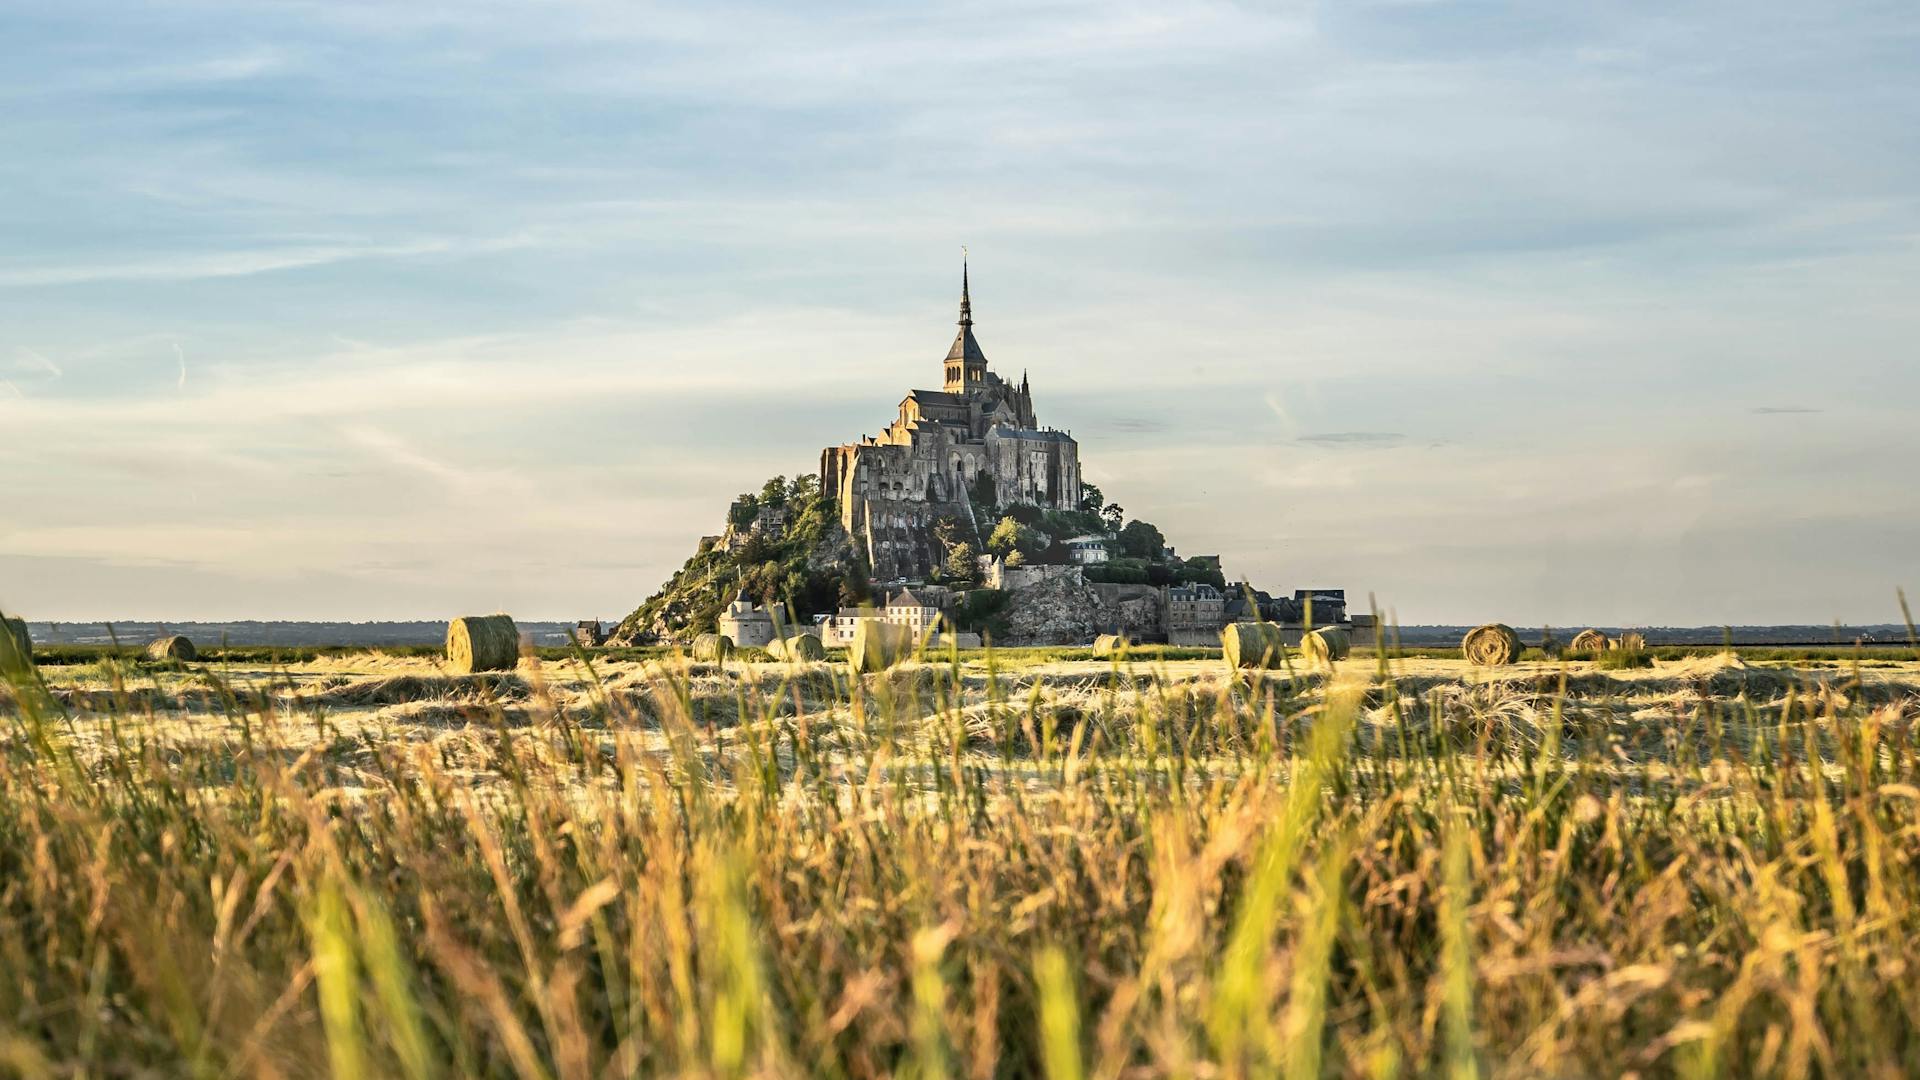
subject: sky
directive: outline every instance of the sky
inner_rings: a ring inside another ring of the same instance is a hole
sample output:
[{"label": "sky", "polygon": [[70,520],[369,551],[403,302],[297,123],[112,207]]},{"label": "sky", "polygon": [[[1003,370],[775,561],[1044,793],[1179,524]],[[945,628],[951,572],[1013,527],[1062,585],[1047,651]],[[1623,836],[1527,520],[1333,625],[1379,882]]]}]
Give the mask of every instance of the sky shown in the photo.
[{"label": "sky", "polygon": [[1897,588],[1920,589],[1920,303],[1920,9],[1909,3],[1154,3],[732,4],[32,1],[0,5],[0,605],[32,619],[427,618],[501,609],[529,618],[619,617],[715,533],[734,494],[817,467],[819,450],[881,429],[908,388],[936,386],[954,331],[962,244],[970,249],[976,334],[995,370],[1030,373],[1040,419],[1078,438],[1085,476],[1187,554],[1211,553],[1262,588],[1343,587],[1404,622],[1642,625],[1898,620]]}]

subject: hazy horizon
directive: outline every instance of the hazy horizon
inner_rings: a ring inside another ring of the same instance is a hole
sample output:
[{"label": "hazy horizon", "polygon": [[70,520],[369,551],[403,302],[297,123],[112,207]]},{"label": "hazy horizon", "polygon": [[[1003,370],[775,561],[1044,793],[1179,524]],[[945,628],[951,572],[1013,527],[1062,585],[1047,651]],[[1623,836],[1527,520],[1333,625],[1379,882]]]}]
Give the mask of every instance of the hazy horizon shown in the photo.
[{"label": "hazy horizon", "polygon": [[819,449],[880,430],[907,389],[936,385],[957,312],[960,246],[970,247],[976,333],[994,370],[1031,377],[1039,419],[1078,438],[1086,477],[1187,554],[1214,553],[1261,588],[1342,587],[1413,624],[1706,625],[1898,622],[1897,587],[1920,588],[1915,281],[1920,265],[1920,11],[1898,3],[1633,5],[1594,11],[1448,3],[1181,7],[1116,4],[637,8],[622,5],[78,3],[0,13],[0,229],[0,605],[32,620],[427,619],[497,608],[531,619],[623,615],[666,579],[742,490],[817,468]]}]

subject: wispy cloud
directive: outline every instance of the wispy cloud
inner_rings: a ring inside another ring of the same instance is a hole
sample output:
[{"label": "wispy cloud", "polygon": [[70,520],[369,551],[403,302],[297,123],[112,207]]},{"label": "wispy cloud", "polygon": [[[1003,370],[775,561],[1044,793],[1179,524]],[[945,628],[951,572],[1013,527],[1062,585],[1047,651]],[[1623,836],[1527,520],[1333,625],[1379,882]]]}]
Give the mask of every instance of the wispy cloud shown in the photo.
[{"label": "wispy cloud", "polygon": [[63,368],[53,360],[38,351],[23,346],[15,347],[10,371],[18,375],[32,375],[41,380],[52,380],[61,378],[64,373]]},{"label": "wispy cloud", "polygon": [[1760,415],[1793,415],[1821,413],[1823,410],[1819,408],[1795,406],[1759,406],[1748,410],[1753,413]]},{"label": "wispy cloud", "polygon": [[241,52],[215,56],[159,68],[149,69],[141,74],[163,81],[223,83],[248,80],[287,69],[287,57],[284,51],[265,46]]},{"label": "wispy cloud", "polygon": [[341,429],[341,433],[352,443],[371,452],[378,460],[422,475],[470,494],[492,487],[503,488],[498,477],[490,477],[482,472],[458,466],[422,452],[409,441],[387,431],[365,425],[353,425]]},{"label": "wispy cloud", "polygon": [[1301,442],[1334,446],[1395,444],[1405,439],[1402,433],[1386,432],[1349,431],[1310,434],[1299,436],[1297,441]]},{"label": "wispy cloud", "polygon": [[33,267],[0,265],[0,288],[24,288],[122,282],[162,282],[244,277],[360,260],[414,258],[462,253],[501,252],[527,245],[526,237],[504,237],[477,241],[428,239],[391,243],[344,243],[212,252],[193,252],[167,256],[148,255],[112,262]]}]

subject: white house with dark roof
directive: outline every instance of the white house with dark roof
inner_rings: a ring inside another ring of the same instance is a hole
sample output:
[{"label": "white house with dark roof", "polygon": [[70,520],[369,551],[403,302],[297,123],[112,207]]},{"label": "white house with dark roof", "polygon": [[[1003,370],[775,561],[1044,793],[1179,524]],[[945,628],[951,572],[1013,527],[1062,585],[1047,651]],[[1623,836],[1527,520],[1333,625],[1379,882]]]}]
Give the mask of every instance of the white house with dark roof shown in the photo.
[{"label": "white house with dark roof", "polygon": [[1081,565],[1094,565],[1107,562],[1110,556],[1109,539],[1105,536],[1090,534],[1066,540],[1065,544],[1073,561]]}]

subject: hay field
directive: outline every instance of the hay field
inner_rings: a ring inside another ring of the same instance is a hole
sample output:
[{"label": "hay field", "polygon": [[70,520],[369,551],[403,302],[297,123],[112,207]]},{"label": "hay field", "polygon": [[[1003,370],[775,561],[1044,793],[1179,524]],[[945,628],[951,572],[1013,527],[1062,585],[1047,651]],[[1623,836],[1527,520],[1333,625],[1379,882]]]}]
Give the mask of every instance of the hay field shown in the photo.
[{"label": "hay field", "polygon": [[395,1076],[1292,1076],[1909,1075],[1920,1070],[1920,747],[1920,661],[1763,662],[1704,656],[1609,671],[1582,660],[1475,669],[1456,659],[1350,657],[1332,668],[1231,675],[1217,658],[1125,663],[970,653],[857,678],[842,663],[526,660],[512,673],[451,676],[421,657],[333,656],[280,667],[106,659],[43,669],[0,693],[0,1061],[23,1075]]}]

